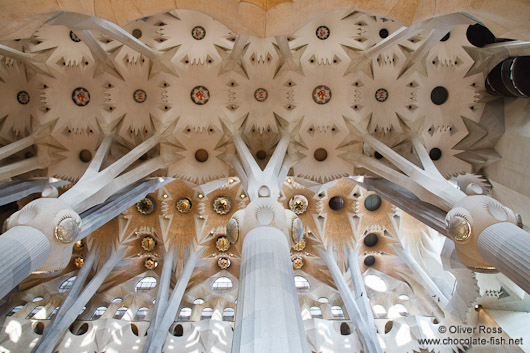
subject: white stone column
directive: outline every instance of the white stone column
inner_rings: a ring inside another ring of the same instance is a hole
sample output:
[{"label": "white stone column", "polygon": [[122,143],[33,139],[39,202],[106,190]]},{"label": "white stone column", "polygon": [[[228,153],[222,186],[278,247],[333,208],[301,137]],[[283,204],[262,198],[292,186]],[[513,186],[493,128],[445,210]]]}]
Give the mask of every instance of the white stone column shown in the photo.
[{"label": "white stone column", "polygon": [[232,353],[309,353],[307,346],[304,328],[302,323],[299,302],[294,282],[294,275],[290,259],[289,244],[284,233],[274,227],[258,227],[247,233],[244,239],[243,245],[238,298],[234,336],[232,346]]},{"label": "white stone column", "polygon": [[366,319],[370,327],[375,327],[375,323],[371,307],[369,303],[364,284],[362,274],[360,270],[358,259],[358,255],[357,250],[349,249],[348,261],[352,278],[352,282],[354,299],[358,306],[362,314]]},{"label": "white stone column", "polygon": [[0,278],[0,299],[6,295],[24,279],[43,264],[48,257],[50,250],[50,244],[46,236],[41,232],[35,228],[23,226],[17,226],[10,229],[0,236],[0,248],[2,252]]},{"label": "white stone column", "polygon": [[370,322],[366,316],[362,313],[353,296],[335,260],[330,252],[323,249],[318,249],[322,259],[326,264],[336,284],[350,319],[355,327],[360,341],[363,347],[364,352],[369,353],[384,353],[378,341],[375,325],[370,325]]},{"label": "white stone column", "polygon": [[530,234],[512,223],[504,222],[500,222],[492,225],[484,229],[478,238],[477,244],[480,255],[489,263],[495,267],[519,286],[528,293],[530,293]]}]

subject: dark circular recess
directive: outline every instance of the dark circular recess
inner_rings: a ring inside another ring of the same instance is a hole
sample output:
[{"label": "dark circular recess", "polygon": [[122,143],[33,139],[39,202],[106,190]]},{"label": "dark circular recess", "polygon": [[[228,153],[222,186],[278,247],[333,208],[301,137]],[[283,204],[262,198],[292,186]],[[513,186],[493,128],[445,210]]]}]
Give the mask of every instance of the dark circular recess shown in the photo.
[{"label": "dark circular recess", "polygon": [[83,163],[87,163],[91,161],[92,159],[92,153],[88,150],[85,149],[81,150],[79,154],[79,158]]},{"label": "dark circular recess", "polygon": [[81,41],[81,39],[72,31],[70,31],[69,34],[70,39],[74,42],[76,42],[76,43]]},{"label": "dark circular recess", "polygon": [[136,38],[138,39],[142,37],[142,31],[139,29],[135,29],[132,31],[132,35]]},{"label": "dark circular recess", "polygon": [[349,325],[345,322],[343,322],[340,327],[340,329],[341,335],[345,335],[346,336],[351,334],[351,330]]},{"label": "dark circular recess", "polygon": [[179,324],[177,325],[176,325],[173,331],[173,336],[180,337],[182,337],[184,333],[183,326]]},{"label": "dark circular recess", "polygon": [[374,233],[369,233],[364,239],[363,241],[365,246],[370,247],[371,247],[375,246],[378,242],[378,235]]},{"label": "dark circular recess", "polygon": [[147,96],[146,92],[142,89],[136,89],[133,93],[133,97],[134,101],[138,103],[142,103],[146,101],[147,97]]},{"label": "dark circular recess", "polygon": [[260,150],[258,151],[257,151],[256,155],[257,159],[262,160],[266,159],[267,155],[265,151],[264,150]]},{"label": "dark circular recess", "polygon": [[389,333],[392,329],[393,327],[393,322],[394,321],[390,320],[385,324],[384,331],[385,329],[385,334]]},{"label": "dark circular recess", "polygon": [[375,264],[376,260],[374,256],[370,255],[366,257],[365,256],[364,263],[367,266],[371,266]]},{"label": "dark circular recess", "polygon": [[328,204],[331,209],[337,211],[343,208],[345,203],[343,198],[340,196],[334,196],[329,200]]},{"label": "dark circular recess", "polygon": [[388,29],[384,28],[379,31],[379,36],[384,39],[388,37],[389,33]]},{"label": "dark circular recess", "polygon": [[375,151],[374,153],[374,157],[377,159],[382,159],[383,157],[379,152]]},{"label": "dark circular recess", "polygon": [[208,152],[204,149],[200,149],[195,152],[195,158],[198,162],[202,163],[207,161],[209,156]]},{"label": "dark circular recess", "polygon": [[378,210],[381,206],[382,202],[381,198],[376,194],[370,194],[365,200],[364,204],[365,208],[369,211],[374,211]]},{"label": "dark circular recess", "polygon": [[29,152],[25,152],[24,157],[26,159],[28,159],[34,157],[34,154],[32,152],[28,151]]},{"label": "dark circular recess", "polygon": [[436,86],[431,92],[431,100],[434,104],[439,105],[444,104],[447,100],[449,95],[447,90],[445,87],[441,86]]},{"label": "dark circular recess", "polygon": [[90,101],[90,94],[87,89],[86,89],[82,87],[78,87],[73,90],[72,95],[72,99],[74,103],[78,106],[82,107],[88,105]]},{"label": "dark circular recess", "polygon": [[429,152],[429,157],[432,159],[430,160],[436,161],[440,159],[442,155],[442,151],[438,148],[434,147],[436,148],[432,148]]},{"label": "dark circular recess", "polygon": [[323,40],[327,39],[330,35],[330,31],[328,27],[326,26],[319,26],[316,30],[316,35],[318,39]]},{"label": "dark circular recess", "polygon": [[326,150],[322,148],[317,148],[314,153],[314,157],[317,161],[321,162],[327,159],[327,152]]},{"label": "dark circular recess", "polygon": [[156,202],[154,198],[148,195],[145,198],[136,203],[136,207],[138,212],[144,215],[149,215],[153,213],[156,209]]},{"label": "dark circular recess", "polygon": [[192,29],[191,33],[193,38],[197,40],[203,40],[206,34],[206,30],[201,26],[196,26]]},{"label": "dark circular recess", "polygon": [[468,26],[466,33],[466,37],[471,44],[477,47],[483,47],[488,44],[495,43],[495,37],[493,33],[486,27],[478,23],[473,25]]},{"label": "dark circular recess", "polygon": [[28,92],[26,91],[19,91],[17,94],[17,100],[20,104],[24,105],[28,104],[30,100],[30,96]]},{"label": "dark circular recess", "polygon": [[445,36],[440,39],[441,42],[443,42],[447,41],[450,37],[450,32],[448,32]]}]

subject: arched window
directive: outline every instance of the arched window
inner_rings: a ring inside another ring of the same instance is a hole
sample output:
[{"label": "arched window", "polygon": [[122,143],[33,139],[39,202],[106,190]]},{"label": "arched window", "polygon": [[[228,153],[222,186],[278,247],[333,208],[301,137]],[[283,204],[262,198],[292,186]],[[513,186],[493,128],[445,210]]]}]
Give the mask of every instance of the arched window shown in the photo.
[{"label": "arched window", "polygon": [[410,298],[406,295],[404,294],[400,294],[398,298],[403,301],[408,301],[409,299]]},{"label": "arched window", "polygon": [[107,308],[108,307],[102,306],[101,306],[97,308],[92,315],[89,320],[96,320],[98,319],[106,312]]},{"label": "arched window", "polygon": [[204,303],[205,302],[204,299],[200,298],[196,298],[198,299],[195,299],[193,303],[196,305],[200,305]]},{"label": "arched window", "polygon": [[219,277],[213,282],[212,286],[212,290],[217,293],[223,293],[227,292],[232,289],[233,284],[231,280],[227,277]]},{"label": "arched window", "polygon": [[73,276],[62,282],[58,290],[61,294],[62,293],[69,291],[71,289],[76,278],[76,276]]},{"label": "arched window", "polygon": [[56,314],[60,307],[58,306],[59,307],[55,307],[55,308],[50,314],[47,318],[48,319],[52,319]]},{"label": "arched window", "polygon": [[32,318],[40,311],[45,307],[43,306],[36,306],[28,315],[26,318],[26,319],[30,319]]},{"label": "arched window", "polygon": [[377,304],[372,307],[374,313],[377,318],[381,318],[386,316],[386,309],[381,305]]},{"label": "arched window", "polygon": [[33,298],[32,302],[37,302],[43,300],[43,297],[40,296],[36,296],[38,297]]},{"label": "arched window", "polygon": [[210,319],[212,317],[213,313],[213,309],[211,308],[204,308],[201,313],[201,320],[208,319]]},{"label": "arched window", "polygon": [[364,280],[366,286],[374,290],[379,292],[383,292],[387,290],[387,286],[385,282],[379,277],[375,275],[367,275]]},{"label": "arched window", "polygon": [[146,316],[147,317],[149,310],[147,307],[141,307],[137,312],[134,319],[136,321],[145,320]]},{"label": "arched window", "polygon": [[232,308],[225,308],[223,311],[223,320],[226,321],[234,321],[235,314],[235,310]]},{"label": "arched window", "polygon": [[113,317],[115,319],[122,319],[126,312],[127,312],[128,308],[124,306],[123,306],[119,308],[118,308]]},{"label": "arched window", "polygon": [[18,305],[14,307],[13,307],[9,313],[8,312],[7,316],[11,316],[16,313],[24,307],[24,305]]},{"label": "arched window", "polygon": [[110,302],[113,303],[120,303],[124,300],[123,299],[118,297],[119,298],[115,298]]},{"label": "arched window", "polygon": [[327,303],[329,302],[328,298],[324,297],[320,297],[318,300],[319,303]]},{"label": "arched window", "polygon": [[192,309],[187,307],[185,307],[180,310],[179,319],[179,320],[186,321],[190,320],[192,312]]},{"label": "arched window", "polygon": [[314,306],[312,307],[310,307],[309,311],[312,317],[315,318],[322,318],[322,312],[320,307]]},{"label": "arched window", "polygon": [[157,280],[153,277],[145,277],[142,279],[136,284],[135,289],[136,293],[143,293],[147,292],[153,288],[157,285]]},{"label": "arched window", "polygon": [[331,308],[331,312],[333,319],[335,319],[340,320],[345,318],[344,315],[342,308],[339,306],[332,306]]},{"label": "arched window", "polygon": [[310,287],[309,282],[304,277],[300,276],[295,276],[294,278],[296,290],[299,293],[305,293],[309,291]]}]

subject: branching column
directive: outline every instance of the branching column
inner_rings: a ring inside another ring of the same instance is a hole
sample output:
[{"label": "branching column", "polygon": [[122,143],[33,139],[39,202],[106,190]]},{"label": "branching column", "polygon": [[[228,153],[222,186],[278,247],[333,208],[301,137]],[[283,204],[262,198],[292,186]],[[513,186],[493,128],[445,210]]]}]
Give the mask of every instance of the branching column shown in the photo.
[{"label": "branching column", "polygon": [[238,299],[237,314],[232,349],[232,353],[297,353],[308,352],[306,345],[305,333],[301,318],[299,302],[294,282],[294,275],[290,259],[289,244],[284,233],[274,227],[259,227],[248,232],[244,239],[243,246]]}]

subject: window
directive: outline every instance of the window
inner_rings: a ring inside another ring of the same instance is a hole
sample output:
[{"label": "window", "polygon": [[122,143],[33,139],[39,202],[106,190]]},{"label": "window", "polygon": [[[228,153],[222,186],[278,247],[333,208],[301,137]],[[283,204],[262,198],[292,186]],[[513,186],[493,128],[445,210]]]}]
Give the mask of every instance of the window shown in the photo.
[{"label": "window", "polygon": [[200,298],[198,298],[194,300],[194,304],[197,305],[203,304],[205,302],[204,299]]},{"label": "window", "polygon": [[79,315],[83,314],[86,309],[86,306],[84,306],[78,315]]},{"label": "window", "polygon": [[365,207],[368,211],[374,211],[378,210],[381,206],[381,202],[382,204],[381,198],[376,194],[371,194],[366,198],[364,203]]},{"label": "window", "polygon": [[309,282],[304,277],[300,276],[296,276],[294,277],[296,290],[299,293],[305,293],[309,291],[310,287]]},{"label": "window", "polygon": [[232,308],[225,308],[223,312],[223,320],[226,321],[234,321],[235,314],[235,310]]},{"label": "window", "polygon": [[26,319],[30,319],[32,318],[40,311],[45,307],[43,306],[36,306],[29,314],[26,318]]},{"label": "window", "polygon": [[7,316],[11,316],[16,313],[24,307],[24,305],[18,305],[14,307],[13,307],[9,313],[8,312]]},{"label": "window", "polygon": [[55,308],[50,314],[47,318],[48,319],[52,319],[56,314],[60,307],[59,306]]},{"label": "window", "polygon": [[201,313],[201,320],[206,319],[210,319],[212,317],[213,313],[213,309],[211,308],[204,308]]},{"label": "window", "polygon": [[38,296],[36,297],[31,301],[33,302],[37,302],[43,300],[43,297]]},{"label": "window", "polygon": [[128,308],[123,306],[119,308],[118,308],[113,317],[115,319],[122,319],[126,312],[127,312]]},{"label": "window", "polygon": [[118,297],[119,298],[114,298],[111,303],[120,303],[124,300],[123,299]]},{"label": "window", "polygon": [[233,284],[231,280],[227,277],[219,277],[214,281],[212,286],[212,290],[217,293],[223,293],[227,292],[232,289]]},{"label": "window", "polygon": [[178,319],[183,321],[187,321],[190,320],[192,312],[192,309],[187,307],[181,309]]},{"label": "window", "polygon": [[386,309],[381,305],[377,304],[372,307],[374,313],[377,318],[381,318],[386,316]]},{"label": "window", "polygon": [[328,298],[324,297],[320,297],[318,300],[319,303],[327,303],[329,302]]},{"label": "window", "polygon": [[391,319],[399,318],[401,316],[408,316],[408,311],[404,305],[400,304],[394,304],[388,311],[388,318]]},{"label": "window", "polygon": [[342,308],[339,306],[332,306],[331,309],[331,313],[333,317],[333,319],[343,319],[345,318],[344,315]]},{"label": "window", "polygon": [[134,319],[136,321],[145,320],[146,316],[147,317],[149,310],[147,307],[141,307],[137,312]]},{"label": "window", "polygon": [[97,308],[92,315],[89,320],[96,320],[98,319],[106,312],[107,308],[108,307],[102,306],[101,306]]},{"label": "window", "polygon": [[61,293],[63,293],[68,291],[71,289],[76,278],[76,276],[73,276],[64,281],[60,286],[58,291]]},{"label": "window", "polygon": [[315,318],[322,318],[322,312],[320,308],[321,307],[314,306],[312,307],[310,307],[309,311],[312,317]]},{"label": "window", "polygon": [[385,282],[379,277],[375,275],[367,275],[364,280],[366,286],[374,290],[379,292],[383,292],[387,290],[387,286]]},{"label": "window", "polygon": [[143,293],[147,292],[153,288],[157,285],[157,280],[153,277],[146,277],[142,279],[136,284],[135,289],[136,293]]},{"label": "window", "polygon": [[409,299],[410,298],[406,295],[402,294],[401,296],[400,294],[398,298],[403,301],[408,301]]}]

